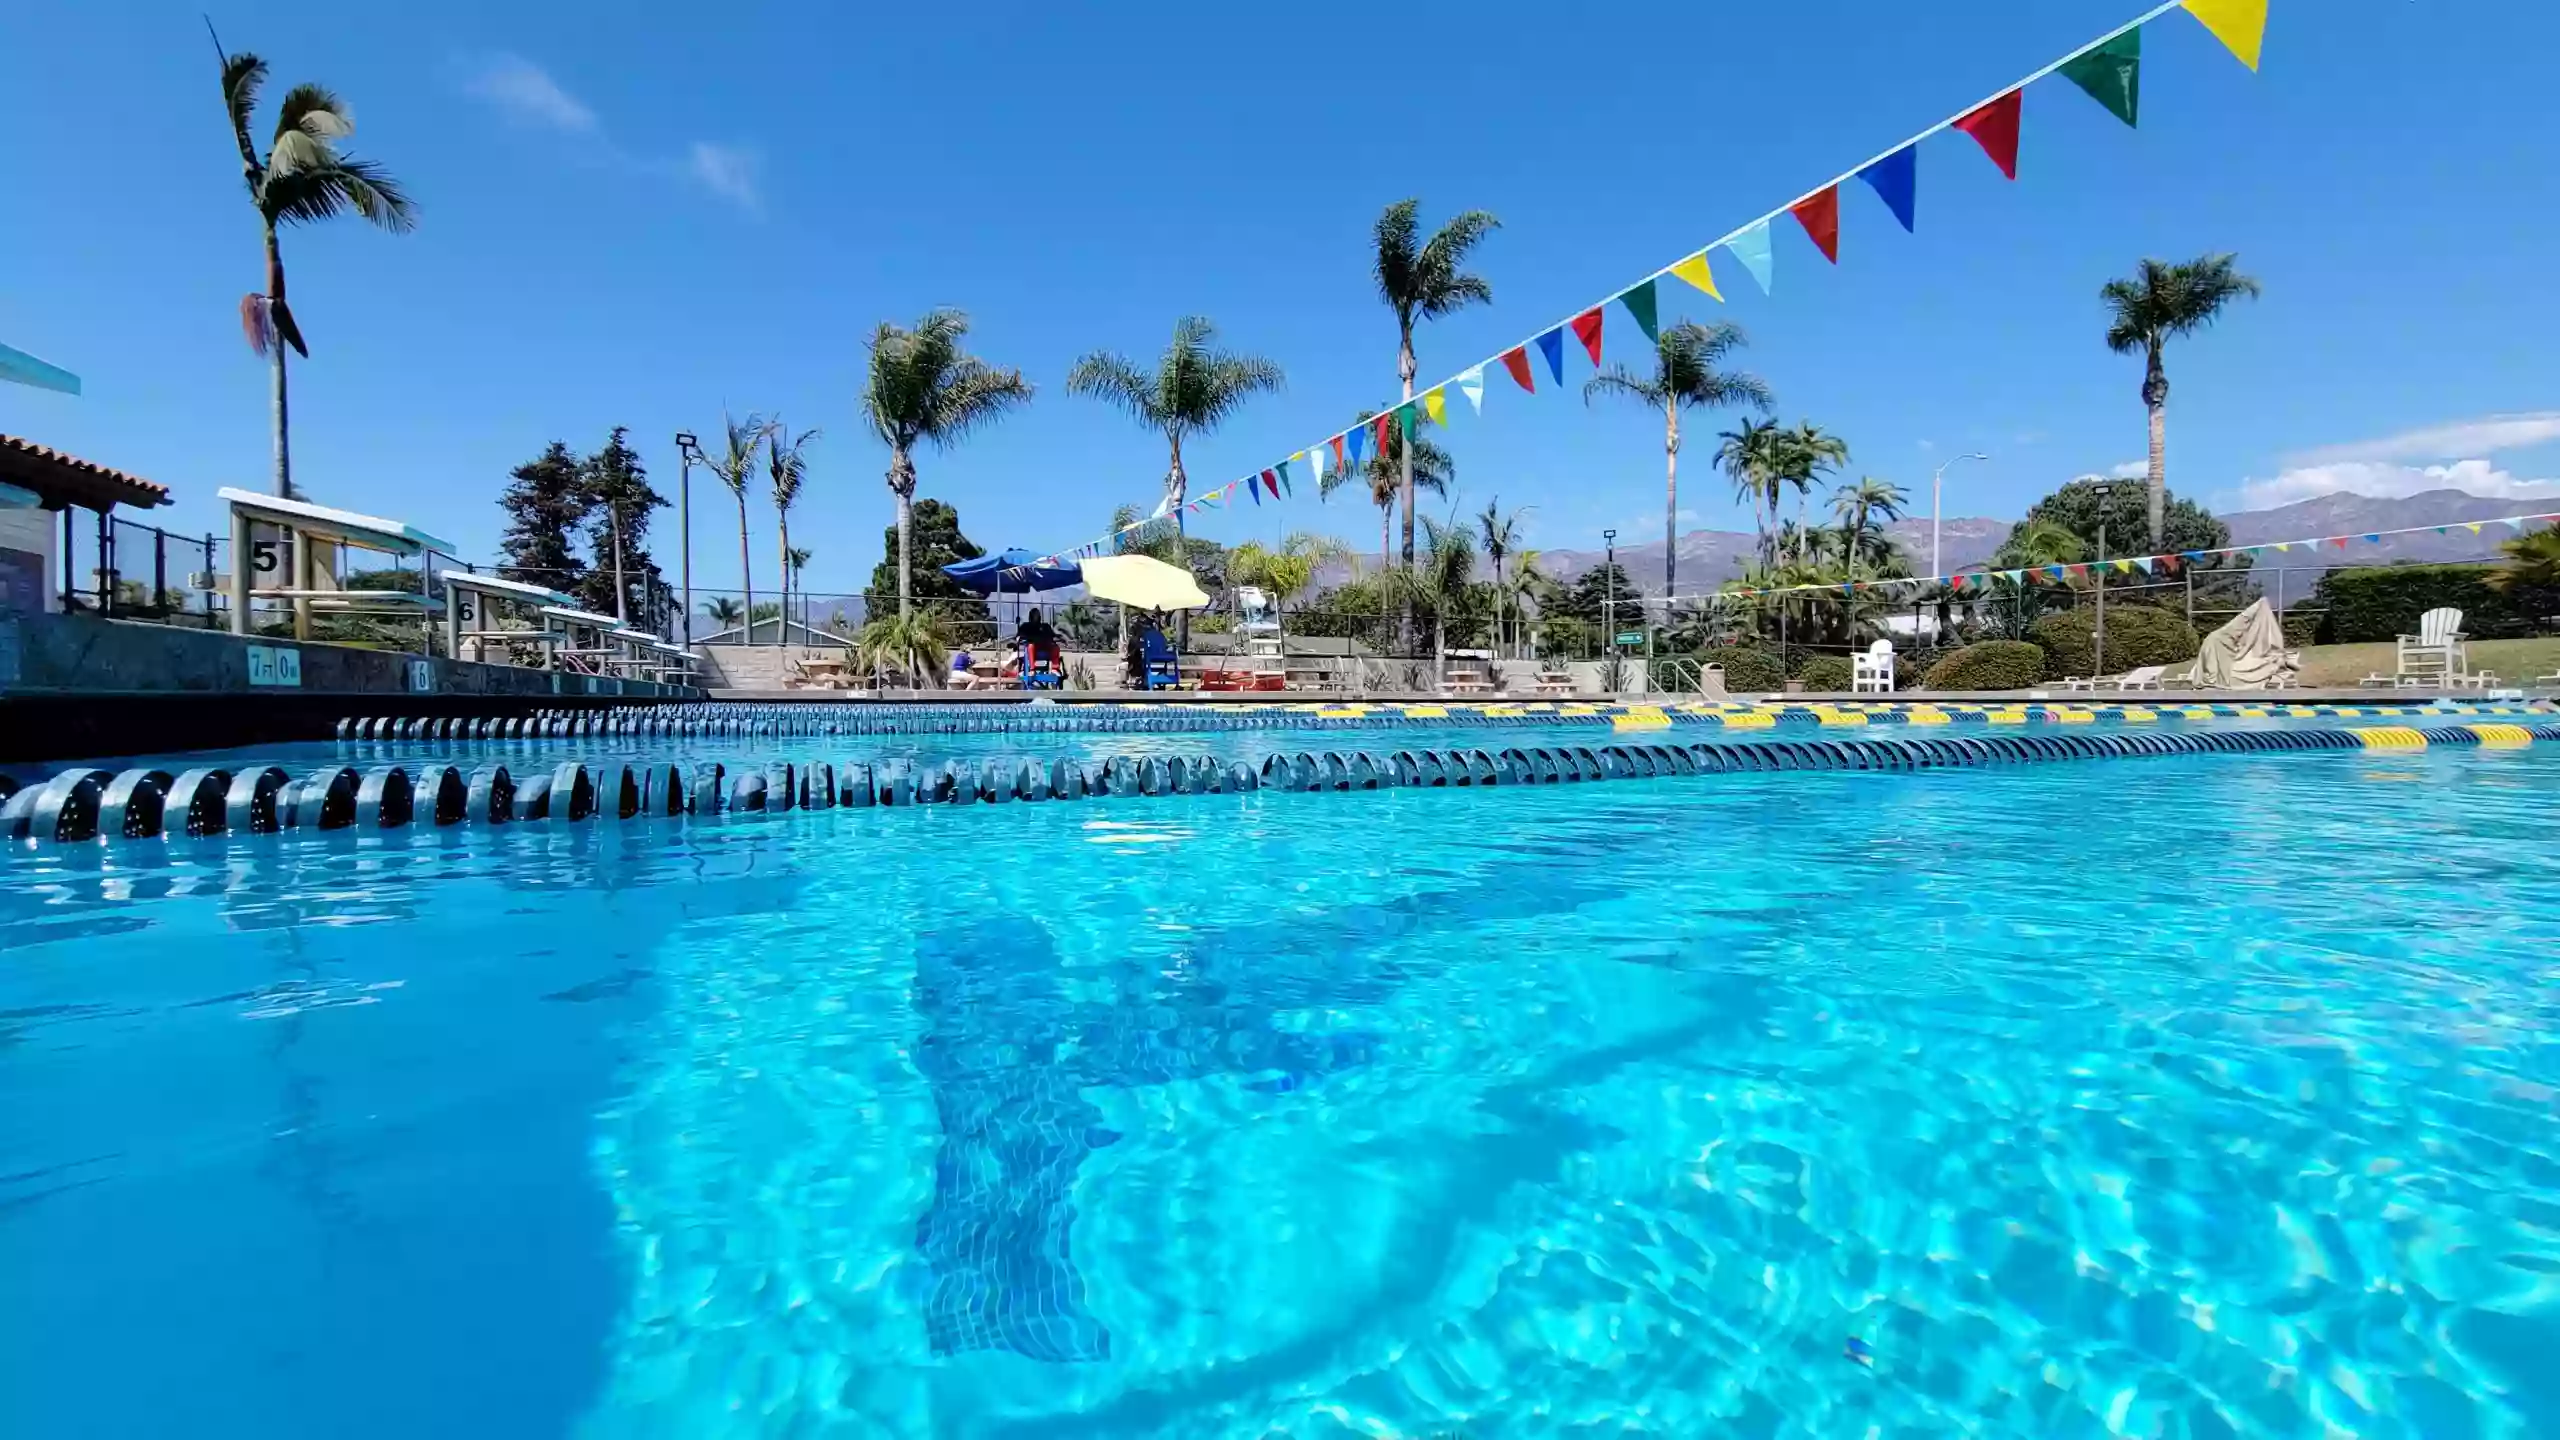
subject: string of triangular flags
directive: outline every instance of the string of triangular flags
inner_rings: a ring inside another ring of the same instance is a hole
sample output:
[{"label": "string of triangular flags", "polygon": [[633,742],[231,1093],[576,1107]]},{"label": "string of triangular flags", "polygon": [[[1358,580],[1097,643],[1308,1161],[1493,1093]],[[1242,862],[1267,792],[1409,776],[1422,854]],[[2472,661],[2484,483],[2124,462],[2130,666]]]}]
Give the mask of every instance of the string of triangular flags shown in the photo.
[{"label": "string of triangular flags", "polygon": [[1996,570],[1968,570],[1941,576],[1902,577],[1765,587],[1723,589],[1680,598],[1727,599],[1810,592],[1852,594],[1900,588],[1942,585],[1959,594],[1988,592],[1999,582],[2022,587],[2040,583],[2062,583],[2087,578],[2094,572],[2175,576],[2189,567],[2223,556],[2286,553],[2296,550],[2315,553],[2322,547],[2343,550],[2354,544],[2378,544],[2388,537],[2425,533],[2445,536],[2458,529],[2481,535],[2485,526],[2502,525],[2518,533],[2534,522],[2560,522],[2560,511],[2252,544]]},{"label": "string of triangular flags", "polygon": [[[1738,227],[1718,239],[1406,400],[1238,479],[1183,501],[1179,509],[1196,512],[1290,496],[1299,477],[1320,482],[1328,470],[1345,474],[1365,464],[1372,445],[1383,455],[1397,430],[1409,442],[1417,423],[1446,425],[1453,390],[1481,414],[1490,370],[1500,370],[1525,394],[1537,392],[1533,349],[1554,386],[1564,385],[1567,334],[1597,367],[1601,364],[1606,316],[1612,304],[1621,307],[1650,343],[1658,342],[1660,303],[1656,285],[1669,276],[1720,302],[1723,298],[1710,256],[1721,248],[1769,294],[1774,278],[1773,222],[1790,215],[1829,263],[1839,262],[1841,184],[1854,179],[1872,189],[1906,231],[1915,229],[1919,144],[1953,130],[1967,135],[2013,181],[2017,174],[2025,88],[2058,74],[2131,127],[2138,122],[2142,27],[2175,10],[2187,11],[2249,69],[2257,70],[2270,0],[2166,0],[2158,6],[1797,198]],[[1041,558],[1044,566],[1108,552],[1125,535],[1161,520],[1175,507],[1167,503],[1148,518],[1082,545]]]}]

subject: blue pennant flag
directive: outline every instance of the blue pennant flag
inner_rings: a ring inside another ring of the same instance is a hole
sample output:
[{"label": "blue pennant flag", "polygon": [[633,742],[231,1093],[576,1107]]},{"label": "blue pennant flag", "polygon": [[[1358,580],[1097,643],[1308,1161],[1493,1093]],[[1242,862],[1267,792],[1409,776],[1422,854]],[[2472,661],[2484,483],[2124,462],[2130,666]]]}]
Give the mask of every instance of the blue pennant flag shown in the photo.
[{"label": "blue pennant flag", "polygon": [[1741,262],[1765,294],[1771,291],[1773,276],[1773,249],[1768,224],[1765,219],[1725,243],[1725,248]]},{"label": "blue pennant flag", "polygon": [[1365,422],[1345,432],[1345,437],[1352,463],[1355,467],[1364,463],[1365,451],[1369,427]]},{"label": "blue pennant flag", "polygon": [[1890,208],[1907,232],[1915,229],[1916,177],[1916,146],[1906,146],[1859,170],[1858,176],[1871,186]]},{"label": "blue pennant flag", "polygon": [[1546,361],[1555,383],[1562,385],[1563,327],[1559,326],[1537,337],[1535,342]]}]

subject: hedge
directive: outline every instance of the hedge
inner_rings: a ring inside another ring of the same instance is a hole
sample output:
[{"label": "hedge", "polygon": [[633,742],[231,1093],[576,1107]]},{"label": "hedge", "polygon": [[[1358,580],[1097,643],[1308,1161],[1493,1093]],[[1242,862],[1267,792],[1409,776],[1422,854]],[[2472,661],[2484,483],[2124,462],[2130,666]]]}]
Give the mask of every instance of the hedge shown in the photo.
[{"label": "hedge", "polygon": [[1926,688],[1935,691],[1988,691],[2025,689],[2038,683],[2044,671],[2045,653],[2039,646],[2021,641],[1993,640],[1967,646],[1951,654],[1931,668],[1926,677]]},{"label": "hedge", "polygon": [[1833,655],[1819,655],[1807,661],[1800,669],[1797,677],[1805,689],[1811,691],[1849,691],[1853,682],[1853,666],[1849,657]]},{"label": "hedge", "polygon": [[1700,650],[1696,656],[1701,665],[1723,666],[1725,686],[1730,693],[1767,693],[1782,690],[1785,678],[1784,670],[1776,656],[1764,650],[1745,646],[1713,646]]},{"label": "hedge", "polygon": [[2484,564],[2413,564],[2351,568],[2326,572],[2315,587],[2312,603],[2326,608],[2319,638],[2323,644],[2386,641],[2419,631],[2419,617],[2429,610],[2450,606],[2463,612],[2462,632],[2473,638],[2507,638],[2533,634],[2539,617],[2560,609],[2560,597],[2549,592],[2520,589],[2503,592],[2490,588],[2484,579],[2501,567]]},{"label": "hedge", "polygon": [[[2193,627],[2177,614],[2148,605],[2108,606],[2104,666],[2108,674],[2120,673],[2136,667],[2179,665],[2192,660],[2199,651],[2199,638]],[[2045,615],[2030,626],[2030,638],[2044,653],[2043,678],[2090,677],[2098,673],[2095,637],[2097,611],[2093,605]]]}]

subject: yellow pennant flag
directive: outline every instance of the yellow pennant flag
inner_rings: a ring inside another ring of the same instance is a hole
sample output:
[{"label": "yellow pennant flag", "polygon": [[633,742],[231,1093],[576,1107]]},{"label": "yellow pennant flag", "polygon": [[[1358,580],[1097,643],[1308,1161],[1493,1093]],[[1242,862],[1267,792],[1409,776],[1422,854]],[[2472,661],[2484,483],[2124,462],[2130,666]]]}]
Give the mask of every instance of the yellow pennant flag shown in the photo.
[{"label": "yellow pennant flag", "polygon": [[1705,252],[1701,251],[1675,264],[1671,269],[1671,273],[1716,299],[1722,301]]},{"label": "yellow pennant flag", "polygon": [[2182,0],[2183,6],[2218,39],[2245,65],[2254,71],[2258,69],[2268,10],[2268,0]]},{"label": "yellow pennant flag", "polygon": [[1436,425],[1445,425],[1445,397],[1444,388],[1435,387],[1425,393],[1422,399],[1430,422]]}]

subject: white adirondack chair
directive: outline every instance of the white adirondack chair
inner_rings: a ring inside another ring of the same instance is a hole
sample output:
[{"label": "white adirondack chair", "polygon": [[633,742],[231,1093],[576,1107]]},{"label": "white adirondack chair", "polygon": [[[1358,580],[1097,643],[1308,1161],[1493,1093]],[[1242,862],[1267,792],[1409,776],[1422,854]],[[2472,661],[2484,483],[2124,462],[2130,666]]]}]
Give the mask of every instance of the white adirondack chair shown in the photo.
[{"label": "white adirondack chair", "polygon": [[1889,640],[1878,639],[1864,652],[1853,655],[1853,693],[1891,693],[1895,685],[1895,665],[1893,648]]},{"label": "white adirondack chair", "polygon": [[2404,685],[2433,680],[2451,683],[2461,678],[2467,669],[2467,653],[2461,628],[2463,611],[2445,606],[2424,613],[2419,620],[2419,634],[2398,636],[2395,668],[2399,682]]}]

